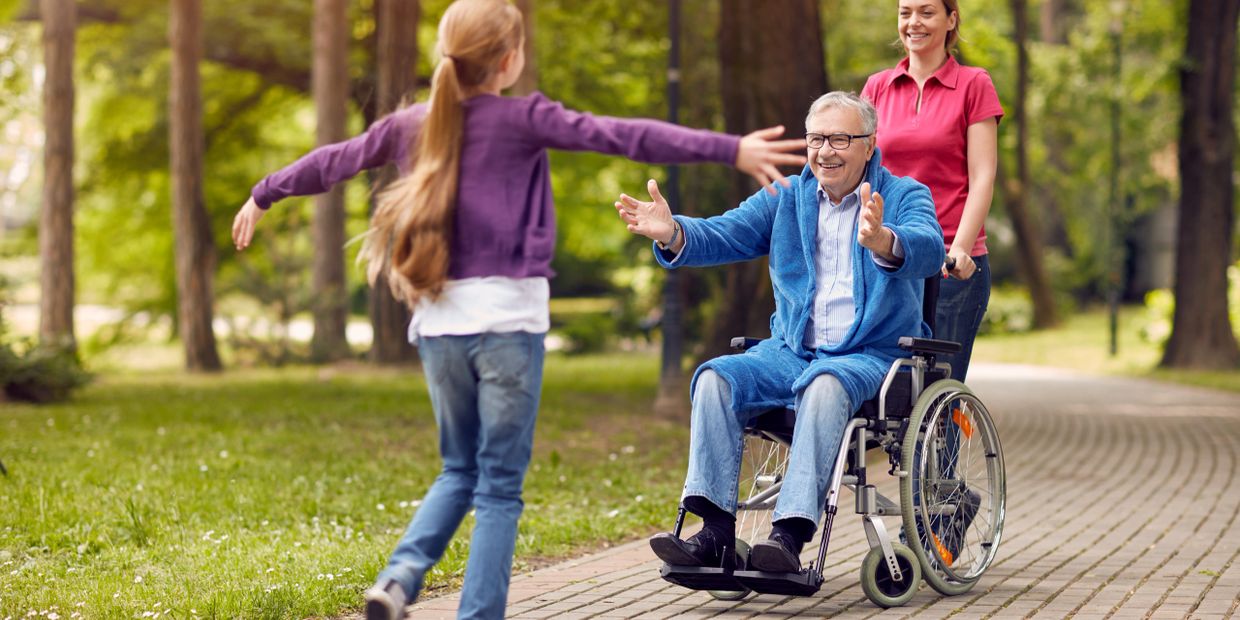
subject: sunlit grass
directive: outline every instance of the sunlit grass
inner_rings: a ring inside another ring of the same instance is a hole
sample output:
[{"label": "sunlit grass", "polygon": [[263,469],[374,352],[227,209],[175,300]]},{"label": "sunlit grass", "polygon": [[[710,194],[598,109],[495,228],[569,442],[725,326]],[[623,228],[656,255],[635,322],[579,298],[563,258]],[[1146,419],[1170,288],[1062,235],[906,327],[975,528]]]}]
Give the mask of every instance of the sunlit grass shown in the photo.
[{"label": "sunlit grass", "polygon": [[1162,353],[1160,346],[1141,337],[1141,329],[1149,320],[1143,307],[1124,307],[1119,314],[1115,356],[1110,353],[1110,319],[1105,309],[1096,309],[1072,315],[1066,318],[1061,326],[1054,329],[1035,332],[981,336],[976,342],[973,355],[974,362],[1002,362],[1054,366],[1098,373],[1146,377],[1186,384],[1240,391],[1240,369],[1229,371],[1186,371],[1157,369]]},{"label": "sunlit grass", "polygon": [[[424,383],[417,370],[389,371],[344,368],[237,371],[218,377],[190,377],[171,372],[106,376],[67,404],[38,408],[5,402],[0,427],[0,457],[11,472],[0,484],[0,619],[48,611],[62,618],[206,617],[305,617],[337,614],[360,605],[360,593],[377,573],[438,470],[436,433]],[[648,410],[656,389],[657,361],[653,356],[561,357],[549,357],[533,463],[528,476],[516,565],[519,570],[665,528],[672,519],[686,454],[687,424],[656,419]],[[467,548],[469,521],[427,583],[432,590],[459,585]]]}]

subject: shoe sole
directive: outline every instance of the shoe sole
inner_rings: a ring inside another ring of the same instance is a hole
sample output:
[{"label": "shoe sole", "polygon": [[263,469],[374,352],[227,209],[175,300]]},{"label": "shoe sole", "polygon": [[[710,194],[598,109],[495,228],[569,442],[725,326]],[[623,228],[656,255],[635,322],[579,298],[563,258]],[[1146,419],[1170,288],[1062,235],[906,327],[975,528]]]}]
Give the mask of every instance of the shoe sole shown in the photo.
[{"label": "shoe sole", "polygon": [[770,545],[760,543],[752,547],[749,558],[749,565],[752,570],[777,573],[798,573],[802,569],[799,560],[793,561],[789,559],[790,552],[780,547],[774,547]]}]

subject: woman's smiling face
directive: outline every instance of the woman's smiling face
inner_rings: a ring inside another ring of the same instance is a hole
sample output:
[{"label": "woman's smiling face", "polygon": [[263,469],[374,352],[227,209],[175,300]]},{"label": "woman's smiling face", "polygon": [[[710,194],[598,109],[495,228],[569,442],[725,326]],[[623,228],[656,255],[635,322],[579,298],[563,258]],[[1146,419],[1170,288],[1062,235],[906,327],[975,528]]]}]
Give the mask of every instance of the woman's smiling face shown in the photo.
[{"label": "woman's smiling face", "polygon": [[909,53],[945,50],[948,35],[957,25],[957,15],[950,13],[941,0],[899,0],[898,31],[901,41]]}]

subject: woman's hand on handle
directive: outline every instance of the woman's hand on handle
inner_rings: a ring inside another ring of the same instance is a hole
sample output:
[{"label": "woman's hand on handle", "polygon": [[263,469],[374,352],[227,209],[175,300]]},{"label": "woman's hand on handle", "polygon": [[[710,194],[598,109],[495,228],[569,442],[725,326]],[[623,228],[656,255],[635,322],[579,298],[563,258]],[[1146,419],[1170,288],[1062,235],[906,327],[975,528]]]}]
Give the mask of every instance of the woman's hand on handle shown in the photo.
[{"label": "woman's hand on handle", "polygon": [[258,222],[265,214],[265,210],[260,208],[251,196],[237,214],[234,219],[232,230],[232,238],[237,251],[243,250],[249,246],[252,239]]},{"label": "woman's hand on handle", "polygon": [[671,210],[666,200],[661,194],[655,180],[651,179],[646,185],[652,201],[642,201],[622,193],[620,199],[614,205],[629,231],[641,235],[668,246],[671,251],[678,252],[684,245],[684,234],[676,234],[677,224],[672,216]]},{"label": "woman's hand on handle", "polygon": [[968,252],[952,248],[948,253],[948,260],[943,270],[944,277],[950,276],[960,280],[967,280],[971,278],[976,271],[976,264],[972,259]]},{"label": "woman's hand on handle", "polygon": [[778,140],[784,132],[784,126],[775,126],[752,132],[741,138],[737,153],[735,168],[753,177],[773,195],[777,192],[773,185],[776,181],[787,188],[790,184],[777,168],[780,164],[802,166],[806,161],[804,140],[798,139]]}]

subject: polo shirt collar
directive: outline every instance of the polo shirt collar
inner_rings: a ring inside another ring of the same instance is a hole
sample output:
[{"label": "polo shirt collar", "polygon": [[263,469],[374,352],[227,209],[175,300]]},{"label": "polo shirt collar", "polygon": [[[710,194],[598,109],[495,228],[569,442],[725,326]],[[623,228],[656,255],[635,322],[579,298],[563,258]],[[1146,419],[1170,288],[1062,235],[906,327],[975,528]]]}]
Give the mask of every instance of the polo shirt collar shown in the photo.
[{"label": "polo shirt collar", "polygon": [[[960,65],[949,52],[947,61],[932,75],[930,79],[934,79],[947,88],[955,89],[957,85]],[[889,86],[902,76],[907,76],[910,80],[912,77],[908,72],[909,60],[906,55],[891,73],[886,84]]]}]

